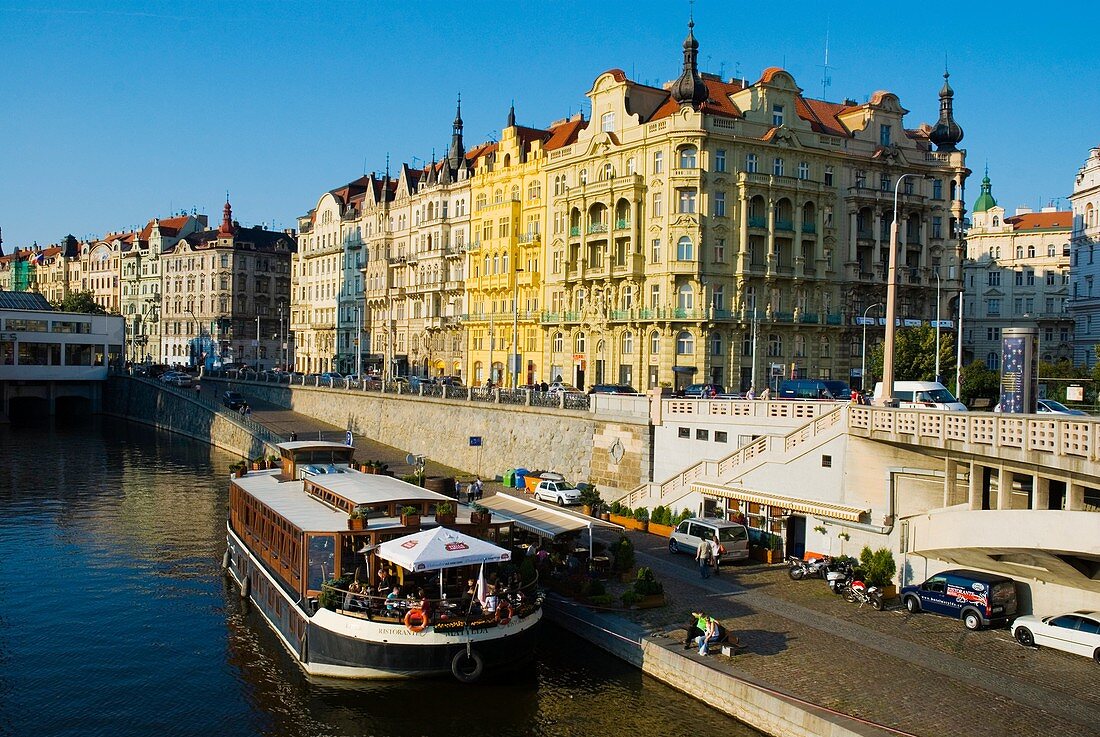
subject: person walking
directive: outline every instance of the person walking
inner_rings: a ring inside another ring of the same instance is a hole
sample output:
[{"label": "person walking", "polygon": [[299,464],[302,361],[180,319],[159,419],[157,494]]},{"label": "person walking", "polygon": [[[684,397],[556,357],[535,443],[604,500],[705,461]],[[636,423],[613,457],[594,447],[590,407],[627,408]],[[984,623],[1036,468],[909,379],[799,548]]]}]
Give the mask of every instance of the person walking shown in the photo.
[{"label": "person walking", "polygon": [[709,578],[712,565],[711,547],[709,541],[704,539],[700,544],[696,553],[696,560],[699,566],[701,578],[705,579]]},{"label": "person walking", "polygon": [[715,576],[720,575],[719,567],[720,565],[720,556],[722,551],[722,547],[719,543],[716,537],[710,539],[709,542],[711,549],[711,553],[713,564],[713,572]]},{"label": "person walking", "polygon": [[476,501],[482,499],[483,488],[483,484],[479,476],[475,480],[470,486],[468,495],[472,501]]}]

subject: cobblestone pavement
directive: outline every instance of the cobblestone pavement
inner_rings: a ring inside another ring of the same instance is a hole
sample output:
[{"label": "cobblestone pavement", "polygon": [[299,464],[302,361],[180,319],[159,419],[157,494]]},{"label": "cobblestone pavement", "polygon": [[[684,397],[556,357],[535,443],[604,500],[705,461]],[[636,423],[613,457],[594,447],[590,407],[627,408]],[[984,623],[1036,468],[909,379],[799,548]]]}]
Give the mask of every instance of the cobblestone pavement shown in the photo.
[{"label": "cobblestone pavement", "polygon": [[627,615],[653,632],[673,635],[670,647],[679,647],[691,610],[701,608],[719,617],[746,647],[730,662],[719,656],[707,657],[716,666],[738,672],[784,692],[848,714],[921,735],[965,732],[969,735],[1082,735],[1100,735],[1100,670],[1090,660],[1047,649],[1030,650],[1016,644],[1005,629],[969,633],[960,622],[930,614],[913,615],[896,608],[883,612],[860,608],[832,595],[822,580],[790,581],[783,566],[743,565],[723,570],[722,576],[701,580],[689,555],[670,556],[663,538],[631,531],[639,565],[650,565],[664,584],[670,605],[660,609],[635,611]]}]

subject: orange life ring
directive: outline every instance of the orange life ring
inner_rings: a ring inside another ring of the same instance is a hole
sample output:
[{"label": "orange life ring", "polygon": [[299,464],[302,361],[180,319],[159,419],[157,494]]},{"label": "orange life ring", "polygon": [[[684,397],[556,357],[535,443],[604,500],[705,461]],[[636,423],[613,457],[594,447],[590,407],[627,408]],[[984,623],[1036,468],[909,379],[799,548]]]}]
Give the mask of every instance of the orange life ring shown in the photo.
[{"label": "orange life ring", "polygon": [[[428,625],[428,618],[422,610],[418,609],[410,609],[406,614],[404,618],[404,624],[411,632],[418,633],[424,630]],[[414,624],[414,619],[417,624]]]},{"label": "orange life ring", "polygon": [[495,617],[498,625],[507,625],[510,621],[514,613],[512,607],[506,602],[502,602],[496,609]]}]

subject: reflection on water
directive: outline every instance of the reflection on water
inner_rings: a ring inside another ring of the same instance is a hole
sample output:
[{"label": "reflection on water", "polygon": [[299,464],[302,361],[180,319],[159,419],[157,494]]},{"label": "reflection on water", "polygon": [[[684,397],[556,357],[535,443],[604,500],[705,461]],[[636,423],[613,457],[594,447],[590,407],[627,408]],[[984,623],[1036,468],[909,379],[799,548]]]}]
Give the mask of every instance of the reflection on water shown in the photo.
[{"label": "reflection on water", "polygon": [[319,735],[489,735],[516,736],[629,734],[638,737],[686,734],[733,737],[755,733],[551,626],[545,628],[536,664],[503,680],[470,686],[447,679],[424,681],[354,682],[306,677],[264,622],[221,575],[229,454],[193,441],[128,424],[87,420],[35,426],[0,426],[0,714],[0,735]]}]

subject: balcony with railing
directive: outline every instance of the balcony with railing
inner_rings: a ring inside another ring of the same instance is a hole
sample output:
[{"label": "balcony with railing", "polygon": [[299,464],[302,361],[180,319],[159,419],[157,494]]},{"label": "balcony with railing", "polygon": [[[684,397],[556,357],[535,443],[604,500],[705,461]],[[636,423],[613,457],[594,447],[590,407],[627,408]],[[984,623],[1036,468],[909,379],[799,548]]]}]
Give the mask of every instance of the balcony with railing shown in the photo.
[{"label": "balcony with railing", "polygon": [[804,222],[801,228],[801,232],[807,234],[812,234],[816,233],[816,224],[812,222]]},{"label": "balcony with railing", "polygon": [[775,218],[775,229],[785,231],[794,231],[793,221],[789,219],[785,219]]},{"label": "balcony with railing", "polygon": [[531,244],[541,242],[541,234],[537,232],[531,233],[522,233],[517,236],[517,242],[520,244]]},{"label": "balcony with railing", "polygon": [[606,234],[608,231],[608,227],[606,223],[593,223],[588,226],[587,230],[587,234]]},{"label": "balcony with railing", "polygon": [[615,230],[625,230],[631,228],[631,221],[628,219],[617,219],[615,222]]},{"label": "balcony with railing", "polygon": [[767,228],[767,221],[765,217],[759,216],[751,216],[751,215],[747,218],[748,222],[748,227],[753,228]]},{"label": "balcony with railing", "polygon": [[579,237],[581,234],[581,230],[580,226],[571,226],[569,229],[569,235],[572,237]]}]

